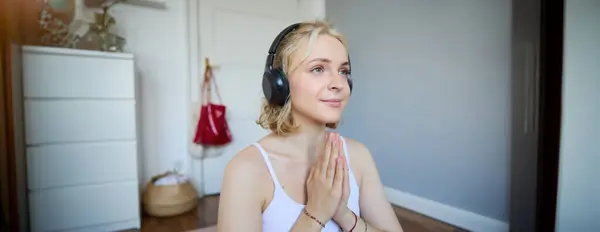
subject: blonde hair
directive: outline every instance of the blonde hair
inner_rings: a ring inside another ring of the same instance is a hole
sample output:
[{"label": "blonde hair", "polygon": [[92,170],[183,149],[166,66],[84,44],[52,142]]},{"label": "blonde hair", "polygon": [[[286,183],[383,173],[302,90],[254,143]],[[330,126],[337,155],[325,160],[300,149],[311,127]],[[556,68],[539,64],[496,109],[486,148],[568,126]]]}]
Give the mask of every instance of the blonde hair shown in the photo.
[{"label": "blonde hair", "polygon": [[[303,39],[308,37],[308,49],[302,60],[298,64],[305,60],[311,52],[314,41],[321,35],[328,35],[337,39],[347,48],[347,43],[343,35],[336,31],[332,24],[323,20],[310,21],[302,22],[299,28],[285,36],[277,48],[273,64],[273,68],[281,68],[287,76],[291,71],[298,67],[291,67],[293,55],[299,48]],[[292,114],[292,108],[290,95],[286,103],[282,106],[271,104],[264,99],[259,119],[255,122],[262,127],[272,131],[279,135],[286,135],[295,132],[298,128],[294,121]],[[327,123],[326,126],[333,129],[337,128],[338,122],[334,123]]]}]

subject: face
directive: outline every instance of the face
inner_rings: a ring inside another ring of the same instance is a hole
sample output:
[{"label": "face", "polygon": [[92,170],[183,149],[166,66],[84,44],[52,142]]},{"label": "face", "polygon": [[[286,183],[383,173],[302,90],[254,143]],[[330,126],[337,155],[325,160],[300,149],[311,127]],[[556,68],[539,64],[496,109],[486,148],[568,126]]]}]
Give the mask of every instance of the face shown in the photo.
[{"label": "face", "polygon": [[339,40],[334,37],[326,35],[321,35],[313,42],[311,52],[308,56],[304,59],[308,50],[308,38],[305,38],[300,47],[292,56],[291,72],[288,76],[290,87],[292,105],[294,114],[301,116],[320,123],[335,123],[339,121],[350,96],[350,91],[348,81],[350,68],[348,58],[348,54],[344,46]]}]

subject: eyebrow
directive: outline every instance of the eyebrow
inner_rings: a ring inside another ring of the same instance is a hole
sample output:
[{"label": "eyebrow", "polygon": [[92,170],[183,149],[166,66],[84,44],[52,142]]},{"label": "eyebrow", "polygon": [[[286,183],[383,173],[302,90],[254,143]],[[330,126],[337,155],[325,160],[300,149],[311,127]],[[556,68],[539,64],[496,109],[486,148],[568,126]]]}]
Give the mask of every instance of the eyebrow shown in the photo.
[{"label": "eyebrow", "polygon": [[[318,62],[331,63],[333,62],[329,59],[325,58],[317,58],[312,60],[308,63]],[[346,61],[342,63],[341,66],[346,66],[350,64],[348,63],[350,62]]]}]

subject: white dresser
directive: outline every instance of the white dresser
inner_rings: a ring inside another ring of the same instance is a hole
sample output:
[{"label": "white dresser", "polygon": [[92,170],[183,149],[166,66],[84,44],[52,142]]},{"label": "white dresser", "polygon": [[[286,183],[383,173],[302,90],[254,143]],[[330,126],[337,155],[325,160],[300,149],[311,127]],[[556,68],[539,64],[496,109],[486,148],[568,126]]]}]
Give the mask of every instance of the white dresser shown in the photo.
[{"label": "white dresser", "polygon": [[116,231],[128,229],[140,228],[139,180],[138,163],[139,159],[138,136],[137,94],[133,55],[56,48],[24,46],[22,55],[23,73],[23,94],[25,135],[30,227],[32,231]]}]

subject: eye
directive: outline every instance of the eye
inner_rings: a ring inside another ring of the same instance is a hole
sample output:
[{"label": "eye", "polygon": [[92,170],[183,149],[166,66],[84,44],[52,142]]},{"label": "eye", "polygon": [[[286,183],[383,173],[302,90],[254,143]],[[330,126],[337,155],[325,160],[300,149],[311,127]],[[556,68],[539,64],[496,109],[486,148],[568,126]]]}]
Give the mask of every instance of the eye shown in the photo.
[{"label": "eye", "polygon": [[320,66],[317,66],[313,68],[312,67],[311,72],[316,72],[320,73],[324,71],[324,68]]},{"label": "eye", "polygon": [[340,74],[348,77],[349,75],[350,77],[350,71],[346,69],[343,69],[339,71]]}]

